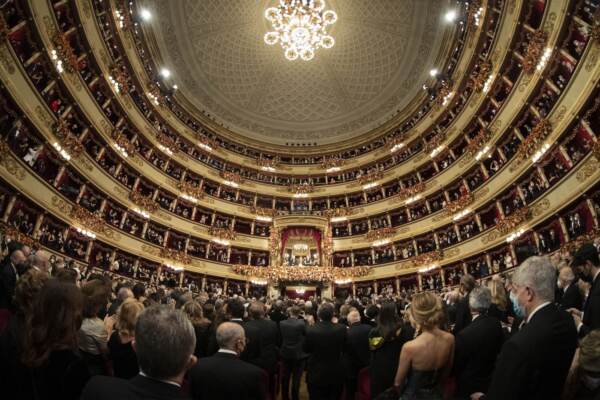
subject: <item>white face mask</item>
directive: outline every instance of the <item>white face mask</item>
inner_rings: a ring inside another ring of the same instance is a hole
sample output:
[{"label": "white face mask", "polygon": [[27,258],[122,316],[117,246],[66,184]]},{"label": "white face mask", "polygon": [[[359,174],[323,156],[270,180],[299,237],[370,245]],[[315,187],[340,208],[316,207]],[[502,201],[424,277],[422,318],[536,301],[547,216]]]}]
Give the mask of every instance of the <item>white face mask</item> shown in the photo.
[{"label": "white face mask", "polygon": [[581,379],[583,383],[588,389],[593,391],[599,387],[600,387],[600,377],[592,377],[584,373],[581,378]]}]

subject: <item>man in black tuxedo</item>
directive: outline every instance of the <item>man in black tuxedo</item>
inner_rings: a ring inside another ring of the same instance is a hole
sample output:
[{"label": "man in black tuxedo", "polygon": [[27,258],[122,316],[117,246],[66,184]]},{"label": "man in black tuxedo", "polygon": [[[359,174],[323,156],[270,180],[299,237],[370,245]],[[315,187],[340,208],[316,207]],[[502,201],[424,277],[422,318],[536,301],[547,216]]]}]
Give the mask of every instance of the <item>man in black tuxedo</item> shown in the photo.
[{"label": "man in black tuxedo", "polygon": [[283,366],[282,379],[282,400],[289,400],[290,396],[289,384],[291,377],[292,382],[291,395],[292,400],[299,400],[299,395],[300,381],[307,355],[304,353],[303,348],[306,332],[306,324],[305,320],[299,318],[302,310],[297,306],[293,306],[290,310],[288,319],[282,320],[279,325],[282,339],[280,354]]},{"label": "man in black tuxedo", "polygon": [[266,385],[267,377],[265,372],[259,368],[240,359],[239,355],[243,352],[246,344],[244,329],[238,324],[230,322],[224,322],[217,329],[216,336],[219,347],[219,351],[213,356],[201,359],[189,372],[190,392],[194,400],[227,400],[231,399],[242,400],[262,400],[267,398],[266,391]]},{"label": "man in black tuxedo", "polygon": [[334,314],[334,306],[330,303],[322,303],[317,312],[319,320],[314,326],[308,328],[304,345],[304,349],[309,355],[307,370],[307,383],[310,400],[339,400],[343,388],[344,374],[341,358],[346,340],[346,326],[332,322]]},{"label": "man in black tuxedo", "polygon": [[459,289],[463,296],[456,305],[456,319],[453,331],[455,336],[471,322],[471,313],[469,307],[469,295],[471,291],[476,285],[476,281],[472,275],[466,274],[461,277]]},{"label": "man in black tuxedo", "polygon": [[591,284],[589,292],[584,304],[583,313],[579,312],[574,309],[570,309],[574,319],[580,337],[584,336],[591,331],[600,328],[600,259],[597,250],[593,244],[589,243],[584,245],[575,253],[571,265],[578,274],[581,279]]},{"label": "man in black tuxedo", "polygon": [[[560,399],[565,381],[577,346],[577,332],[569,314],[553,304],[557,273],[548,258],[535,256],[527,259],[519,266],[513,276],[511,297],[516,313],[524,318],[524,325],[503,346],[497,362],[490,387],[484,399],[488,400],[547,400]],[[471,397],[476,400],[482,396],[481,392]]]},{"label": "man in black tuxedo", "polygon": [[139,399],[141,400],[182,399],[186,398],[181,389],[182,382],[187,371],[196,363],[197,359],[193,354],[196,340],[193,326],[185,314],[180,311],[171,310],[167,305],[148,307],[140,315],[136,325],[135,338],[132,344],[136,352],[140,370],[140,374],[130,380],[104,376],[95,376],[86,385],[81,396],[82,400]]},{"label": "man in black tuxedo", "polygon": [[[239,298],[235,297],[228,300],[227,301],[224,306],[224,310],[226,317],[229,321],[243,326],[244,322],[243,318],[246,310],[243,302]],[[216,353],[219,349],[216,338],[216,327],[212,331],[209,337],[207,348],[207,354],[212,355]],[[242,360],[247,360],[245,351],[241,356]]]},{"label": "man in black tuxedo", "polygon": [[573,308],[581,311],[583,304],[583,299],[575,278],[573,271],[570,267],[564,267],[560,269],[558,281],[559,297],[557,300],[562,309],[567,310]]},{"label": "man in black tuxedo", "polygon": [[353,310],[348,313],[347,319],[348,323],[347,339],[345,351],[343,360],[344,360],[346,375],[346,398],[350,400],[354,400],[357,386],[357,380],[359,371],[369,365],[371,356],[369,346],[369,332],[373,329],[371,325],[361,323],[361,318],[358,310]]},{"label": "man in black tuxedo", "polygon": [[26,268],[22,268],[21,265],[25,264],[27,260],[21,249],[14,249],[10,254],[10,255],[5,258],[0,266],[0,309],[12,310],[12,300],[13,298],[17,280],[20,274]]},{"label": "man in black tuxedo", "polygon": [[453,374],[456,378],[457,390],[457,398],[464,399],[469,399],[472,393],[481,392],[486,392],[489,386],[497,357],[503,344],[503,332],[501,324],[497,318],[487,315],[491,302],[491,291],[487,287],[479,286],[472,290],[469,297],[469,304],[472,316],[472,322],[455,337],[455,348]]},{"label": "man in black tuxedo", "polygon": [[247,340],[247,345],[242,359],[264,370],[267,374],[269,378],[269,389],[274,393],[276,384],[275,373],[277,368],[278,356],[279,331],[276,323],[265,318],[265,305],[261,302],[252,302],[248,308],[249,320],[242,324]]}]

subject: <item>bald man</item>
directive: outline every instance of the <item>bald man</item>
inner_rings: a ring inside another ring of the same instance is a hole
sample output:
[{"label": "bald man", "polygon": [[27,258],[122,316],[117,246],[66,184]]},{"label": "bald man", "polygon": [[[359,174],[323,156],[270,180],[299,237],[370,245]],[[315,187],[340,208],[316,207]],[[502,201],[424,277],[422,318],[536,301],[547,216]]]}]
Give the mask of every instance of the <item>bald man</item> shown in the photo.
[{"label": "bald man", "polygon": [[347,318],[348,322],[348,328],[346,346],[343,357],[346,373],[346,399],[354,399],[357,386],[358,375],[360,370],[368,366],[370,361],[369,334],[372,328],[370,325],[361,323],[361,317],[359,312],[354,307],[348,314]]},{"label": "bald man", "polygon": [[259,368],[238,358],[246,346],[246,340],[244,329],[238,323],[224,322],[217,328],[216,337],[219,348],[218,352],[210,357],[200,359],[196,366],[191,369],[189,374],[190,384],[190,392],[194,400],[226,400],[230,399],[249,400],[261,400],[266,399],[266,385],[267,377],[265,372]]}]

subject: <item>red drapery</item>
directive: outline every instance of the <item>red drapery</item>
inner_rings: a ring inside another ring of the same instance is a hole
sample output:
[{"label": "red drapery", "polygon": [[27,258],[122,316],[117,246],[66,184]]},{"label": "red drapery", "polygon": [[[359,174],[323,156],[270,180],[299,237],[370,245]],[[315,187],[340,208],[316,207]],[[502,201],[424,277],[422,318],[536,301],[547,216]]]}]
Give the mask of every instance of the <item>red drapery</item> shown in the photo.
[{"label": "red drapery", "polygon": [[311,237],[316,243],[319,256],[321,256],[321,233],[319,230],[311,228],[289,228],[284,230],[281,234],[281,252],[280,256],[283,256],[283,252],[286,244],[289,239],[293,237]]}]

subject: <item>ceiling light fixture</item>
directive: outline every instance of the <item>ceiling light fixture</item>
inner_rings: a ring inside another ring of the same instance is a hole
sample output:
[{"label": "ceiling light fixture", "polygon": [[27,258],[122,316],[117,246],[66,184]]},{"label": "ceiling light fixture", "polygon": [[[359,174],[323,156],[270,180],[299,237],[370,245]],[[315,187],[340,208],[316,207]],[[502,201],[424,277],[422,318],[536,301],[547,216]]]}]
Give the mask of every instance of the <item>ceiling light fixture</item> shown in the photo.
[{"label": "ceiling light fixture", "polygon": [[172,75],[171,74],[170,70],[166,68],[162,68],[160,71],[160,75],[164,78],[168,78]]},{"label": "ceiling light fixture", "polygon": [[445,15],[444,17],[446,21],[450,23],[455,21],[458,15],[456,11],[457,10],[449,10]]},{"label": "ceiling light fixture", "polygon": [[279,42],[283,49],[285,57],[291,61],[301,58],[303,60],[308,61],[314,58],[316,50],[320,48],[328,49],[334,47],[335,41],[333,37],[327,34],[327,27],[337,22],[337,14],[331,10],[325,10],[325,0],[279,0],[279,7],[271,7],[265,10],[265,17],[271,24],[273,31],[265,33],[264,40],[267,45],[274,45]]},{"label": "ceiling light fixture", "polygon": [[152,14],[148,9],[144,8],[143,7],[140,11],[140,15],[143,21],[148,21],[152,19]]},{"label": "ceiling light fixture", "polygon": [[430,70],[430,76],[432,77],[436,77],[438,74],[439,73],[438,69],[435,68]]}]

